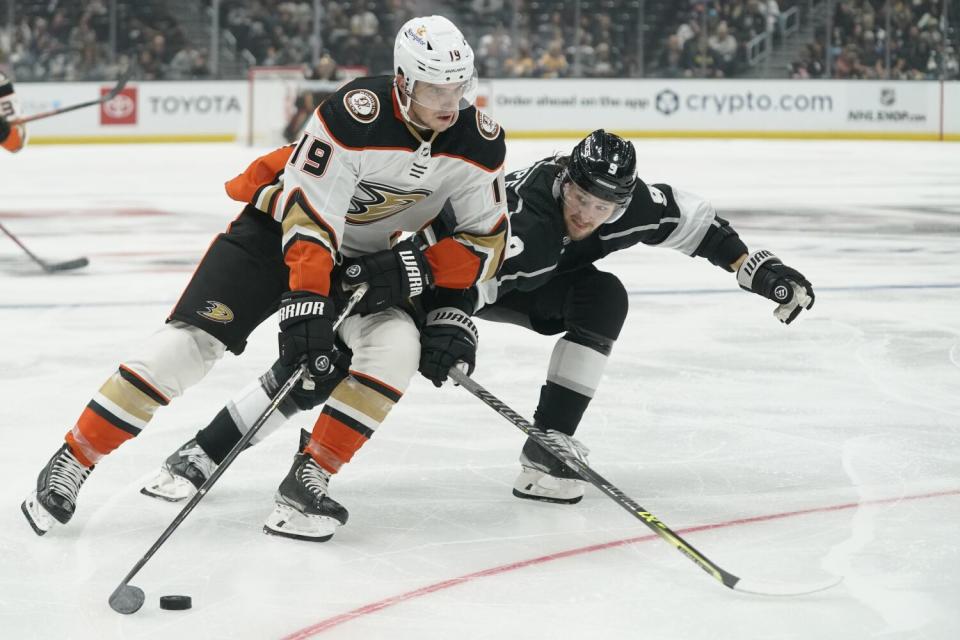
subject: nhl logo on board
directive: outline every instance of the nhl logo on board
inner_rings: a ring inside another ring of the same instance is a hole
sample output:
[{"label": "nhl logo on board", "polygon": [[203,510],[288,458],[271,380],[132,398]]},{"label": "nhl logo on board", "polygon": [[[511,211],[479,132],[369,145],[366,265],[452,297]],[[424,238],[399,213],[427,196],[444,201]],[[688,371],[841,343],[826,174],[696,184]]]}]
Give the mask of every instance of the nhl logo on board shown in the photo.
[{"label": "nhl logo on board", "polygon": [[355,278],[359,276],[361,272],[361,266],[358,264],[353,264],[346,268],[346,275],[352,278]]},{"label": "nhl logo on board", "polygon": [[370,91],[363,89],[355,89],[347,93],[344,97],[344,104],[352,117],[362,123],[369,123],[376,119],[380,111],[380,105],[378,97]]},{"label": "nhl logo on board", "polygon": [[478,129],[482,137],[488,140],[495,140],[500,132],[500,125],[490,117],[477,109],[476,114]]}]

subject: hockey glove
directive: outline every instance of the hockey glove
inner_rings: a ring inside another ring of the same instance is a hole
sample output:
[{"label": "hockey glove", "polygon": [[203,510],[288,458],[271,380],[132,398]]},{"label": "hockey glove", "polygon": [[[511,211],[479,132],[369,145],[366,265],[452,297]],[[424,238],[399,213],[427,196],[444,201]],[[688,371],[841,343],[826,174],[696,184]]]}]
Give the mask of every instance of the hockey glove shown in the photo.
[{"label": "hockey glove", "polygon": [[8,121],[0,114],[0,143],[4,143],[9,136],[11,131],[11,127]]},{"label": "hockey glove", "polygon": [[311,375],[320,377],[327,374],[331,368],[334,346],[334,334],[333,323],[337,315],[333,301],[324,296],[302,291],[289,292],[282,298],[279,308],[280,327],[279,340],[280,361],[283,365],[292,366],[306,362]]},{"label": "hockey glove", "polygon": [[410,239],[401,242],[390,249],[348,260],[344,270],[343,283],[352,288],[364,283],[369,283],[370,289],[355,306],[355,310],[365,314],[377,312],[399,304],[412,297],[418,296],[431,284],[433,279],[430,266],[422,252]]},{"label": "hockey glove", "polygon": [[776,302],[778,306],[774,312],[775,317],[785,324],[791,323],[803,309],[809,309],[813,306],[815,297],[811,284],[804,276],[797,271],[784,265],[774,254],[766,250],[760,250],[749,254],[737,271],[737,280],[740,287]]},{"label": "hockey glove", "polygon": [[441,387],[448,377],[449,370],[456,364],[470,376],[474,368],[479,335],[475,325],[468,315],[454,307],[441,307],[428,313],[425,325],[421,331],[421,352],[419,369],[422,375],[433,382],[434,386]]}]

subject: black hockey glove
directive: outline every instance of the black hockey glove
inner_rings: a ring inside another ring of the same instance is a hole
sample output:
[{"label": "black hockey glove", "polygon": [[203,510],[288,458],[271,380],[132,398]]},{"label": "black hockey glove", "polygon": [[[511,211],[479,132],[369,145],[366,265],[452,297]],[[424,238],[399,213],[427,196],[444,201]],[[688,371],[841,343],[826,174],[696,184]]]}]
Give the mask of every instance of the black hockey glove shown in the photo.
[{"label": "black hockey glove", "polygon": [[279,308],[280,327],[279,340],[280,361],[283,365],[292,366],[306,362],[312,375],[323,376],[330,371],[334,347],[334,334],[333,323],[336,317],[336,311],[333,301],[324,296],[302,291],[289,292],[282,298]]},{"label": "black hockey glove", "polygon": [[392,248],[345,261],[343,283],[352,288],[366,282],[370,285],[369,290],[355,306],[354,310],[365,314],[377,312],[399,304],[410,298],[420,295],[433,281],[431,269],[423,252],[409,239],[401,242]]},{"label": "black hockey glove", "polygon": [[791,323],[803,309],[810,309],[814,303],[815,296],[810,282],[796,270],[786,266],[770,251],[760,250],[749,254],[737,271],[737,281],[742,289],[756,293],[779,304],[774,313],[775,317],[785,324]]},{"label": "black hockey glove", "polygon": [[449,370],[455,365],[462,363],[465,367],[467,375],[471,374],[475,366],[476,351],[479,337],[475,324],[467,314],[454,307],[441,307],[428,313],[425,325],[421,331],[421,352],[419,369],[422,375],[433,382],[434,386],[441,387],[448,377]]},{"label": "black hockey glove", "polygon": [[4,142],[9,137],[11,130],[11,126],[7,120],[0,114],[0,143]]}]

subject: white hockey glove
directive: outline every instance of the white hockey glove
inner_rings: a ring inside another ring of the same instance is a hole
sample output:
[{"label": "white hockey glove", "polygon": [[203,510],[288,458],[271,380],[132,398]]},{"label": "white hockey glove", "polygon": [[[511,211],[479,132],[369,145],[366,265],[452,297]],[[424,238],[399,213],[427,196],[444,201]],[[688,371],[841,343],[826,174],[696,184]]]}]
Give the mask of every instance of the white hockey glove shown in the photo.
[{"label": "white hockey glove", "polygon": [[776,318],[786,324],[790,324],[803,309],[809,309],[813,306],[815,298],[811,283],[799,272],[785,265],[769,250],[760,250],[749,254],[737,271],[737,280],[740,287],[774,301],[779,304],[774,312]]}]

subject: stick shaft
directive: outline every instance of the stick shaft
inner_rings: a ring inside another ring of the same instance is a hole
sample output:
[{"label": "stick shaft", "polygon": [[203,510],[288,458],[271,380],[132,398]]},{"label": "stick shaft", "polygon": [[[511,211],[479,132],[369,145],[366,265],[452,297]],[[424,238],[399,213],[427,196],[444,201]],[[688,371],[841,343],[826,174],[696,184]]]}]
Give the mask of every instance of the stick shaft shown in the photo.
[{"label": "stick shaft", "polygon": [[456,367],[452,367],[448,375],[476,397],[496,411],[552,455],[578,473],[582,479],[593,485],[649,528],[661,538],[671,544],[703,570],[729,588],[733,589],[740,578],[722,569],[711,561],[654,515],[642,507],[585,463],[571,456],[566,456],[537,428]]},{"label": "stick shaft", "polygon": [[125,86],[129,78],[129,74],[125,74],[117,82],[113,89],[102,97],[98,99],[83,102],[51,110],[32,114],[9,120],[9,123],[14,126],[28,123],[33,121],[42,119],[107,102],[115,97]]},{"label": "stick shaft", "polygon": [[[225,471],[279,406],[304,375],[305,365],[296,370],[278,391],[270,404],[251,427],[233,447],[217,468],[194,495],[177,516],[119,584],[114,593],[122,590],[143,567],[197,505]],[[346,319],[353,307],[365,293],[368,287],[365,283],[356,289],[334,324],[334,330]]]}]

